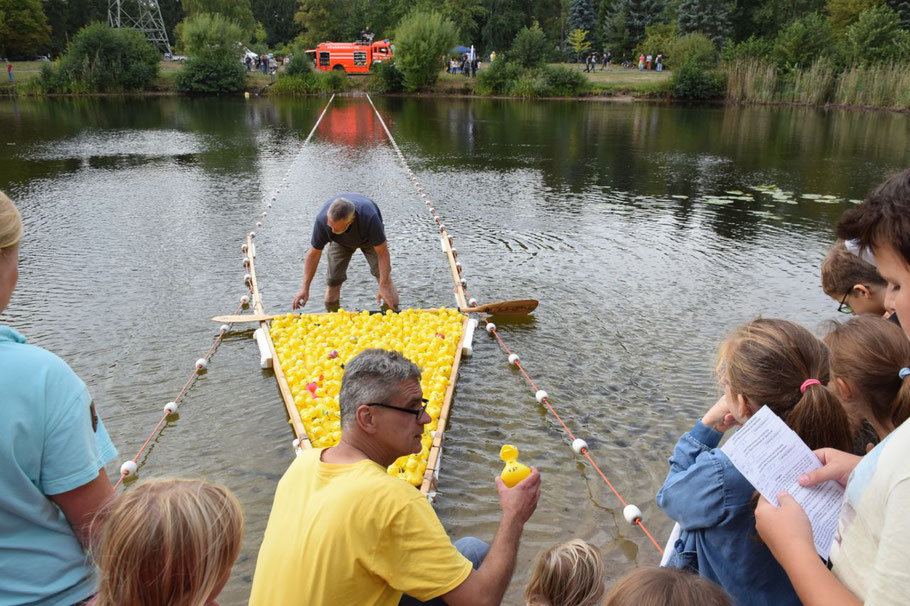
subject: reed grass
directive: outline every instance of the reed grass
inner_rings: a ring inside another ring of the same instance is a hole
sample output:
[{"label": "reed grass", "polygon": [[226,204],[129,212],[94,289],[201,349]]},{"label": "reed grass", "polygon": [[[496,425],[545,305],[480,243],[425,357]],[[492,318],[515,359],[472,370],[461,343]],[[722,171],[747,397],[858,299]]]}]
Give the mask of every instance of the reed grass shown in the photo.
[{"label": "reed grass", "polygon": [[728,88],[726,98],[728,102],[739,103],[756,102],[761,103],[782,102],[819,106],[828,104],[905,110],[910,108],[910,71],[895,63],[864,65],[854,65],[840,72],[828,60],[820,59],[807,68],[781,74],[771,62],[752,58],[741,58],[726,64]]}]

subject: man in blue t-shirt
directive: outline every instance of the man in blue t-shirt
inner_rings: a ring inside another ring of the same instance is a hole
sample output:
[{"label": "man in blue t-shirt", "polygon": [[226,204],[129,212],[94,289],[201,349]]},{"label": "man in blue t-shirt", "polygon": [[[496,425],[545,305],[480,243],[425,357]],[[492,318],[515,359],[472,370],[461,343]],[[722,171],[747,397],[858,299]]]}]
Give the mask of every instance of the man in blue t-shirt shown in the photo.
[{"label": "man in blue t-shirt", "polygon": [[367,260],[372,274],[378,280],[377,303],[398,310],[399,296],[391,277],[391,266],[382,217],[378,206],[370,199],[360,194],[346,193],[332,198],[324,204],[315,221],[311,238],[311,246],[305,257],[302,287],[292,301],[293,310],[303,307],[309,299],[309,288],[324,249],[328,263],[326,281],[327,287],[324,298],[326,309],[331,312],[339,308],[341,286],[346,279],[346,271],[353,253],[359,248]]}]

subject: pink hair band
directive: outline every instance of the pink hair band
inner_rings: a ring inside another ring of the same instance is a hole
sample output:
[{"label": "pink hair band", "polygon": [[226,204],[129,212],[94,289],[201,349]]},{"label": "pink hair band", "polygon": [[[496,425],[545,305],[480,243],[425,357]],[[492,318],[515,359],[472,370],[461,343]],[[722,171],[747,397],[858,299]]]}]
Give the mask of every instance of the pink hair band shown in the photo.
[{"label": "pink hair band", "polygon": [[821,385],[821,382],[817,379],[807,379],[801,384],[800,388],[800,392],[804,394],[807,388],[812,385]]}]

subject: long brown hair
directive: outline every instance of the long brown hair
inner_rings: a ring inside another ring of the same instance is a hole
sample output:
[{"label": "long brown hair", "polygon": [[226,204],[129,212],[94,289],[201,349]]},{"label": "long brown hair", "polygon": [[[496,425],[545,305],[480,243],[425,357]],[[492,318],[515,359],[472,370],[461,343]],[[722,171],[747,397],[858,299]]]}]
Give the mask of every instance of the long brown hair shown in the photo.
[{"label": "long brown hair", "polygon": [[203,606],[228,575],[239,553],[244,525],[241,507],[233,493],[225,487],[203,481],[173,479],[149,481],[127,491],[114,500],[105,515],[99,544],[94,554],[100,571],[99,592],[95,606]]},{"label": "long brown hair", "polygon": [[604,606],[731,606],[733,600],[721,587],[708,580],[690,572],[674,568],[643,568],[632,571],[616,582],[609,590]]},{"label": "long brown hair", "polygon": [[[792,322],[778,319],[758,319],[738,328],[722,345],[719,354],[719,375],[727,382],[734,394],[741,394],[747,398],[754,412],[766,404],[812,449],[830,447],[850,452],[852,448],[851,424],[845,408],[837,396],[824,387],[829,382],[829,355],[826,345],[802,327]],[[808,379],[817,379],[822,385],[811,385],[801,392],[801,385]]]},{"label": "long brown hair", "polygon": [[834,377],[844,380],[850,387],[854,398],[865,403],[880,426],[896,428],[910,416],[910,380],[900,378],[899,373],[902,368],[910,367],[910,342],[899,326],[882,318],[865,316],[854,318],[844,324],[835,324],[834,329],[824,338],[831,351],[831,370]]},{"label": "long brown hair", "polygon": [[600,552],[598,548],[580,539],[575,539],[548,548],[537,559],[533,573],[525,594],[526,602],[532,606],[601,606],[605,591],[604,580],[604,569]]}]

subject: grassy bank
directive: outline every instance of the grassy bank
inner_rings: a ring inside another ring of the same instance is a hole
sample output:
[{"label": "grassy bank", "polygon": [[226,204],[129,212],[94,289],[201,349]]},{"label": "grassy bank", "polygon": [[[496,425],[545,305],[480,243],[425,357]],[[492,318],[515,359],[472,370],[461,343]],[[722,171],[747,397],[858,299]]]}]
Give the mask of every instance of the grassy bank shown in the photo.
[{"label": "grassy bank", "polygon": [[727,80],[727,100],[731,102],[790,103],[818,106],[828,105],[903,110],[910,110],[910,72],[902,65],[891,63],[872,65],[855,65],[839,72],[828,61],[820,60],[805,68],[782,73],[773,64],[755,59],[740,59],[726,66]]}]

